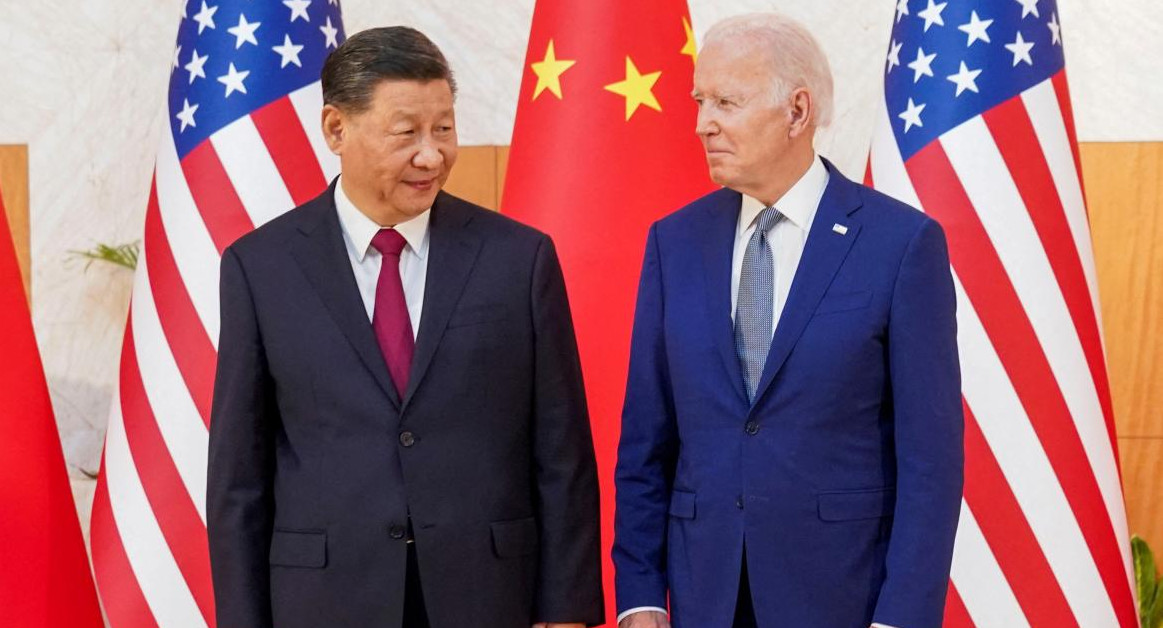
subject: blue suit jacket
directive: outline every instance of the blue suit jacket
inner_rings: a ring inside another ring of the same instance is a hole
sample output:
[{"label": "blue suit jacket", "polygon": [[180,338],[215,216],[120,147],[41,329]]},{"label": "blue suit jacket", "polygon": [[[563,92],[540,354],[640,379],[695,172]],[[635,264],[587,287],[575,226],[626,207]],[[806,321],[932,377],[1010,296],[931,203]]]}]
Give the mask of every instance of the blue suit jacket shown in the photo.
[{"label": "blue suit jacket", "polygon": [[732,623],[744,546],[757,618],[761,627],[865,628],[874,621],[902,628],[934,627],[941,623],[962,488],[963,422],[956,340],[955,297],[944,236],[939,224],[918,211],[848,180],[826,162],[830,177],[774,337],[754,403],[748,402],[733,339],[730,296],[732,251],[741,199],[739,192],[719,189],[656,223],[650,231],[639,291],[618,461],[614,555],[618,609],[670,604],[675,628],[726,628]]}]

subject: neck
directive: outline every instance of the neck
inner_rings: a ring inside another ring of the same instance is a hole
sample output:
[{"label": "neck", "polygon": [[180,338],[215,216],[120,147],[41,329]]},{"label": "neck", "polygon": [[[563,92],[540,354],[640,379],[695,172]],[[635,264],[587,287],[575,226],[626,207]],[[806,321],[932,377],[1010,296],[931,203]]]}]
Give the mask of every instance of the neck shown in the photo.
[{"label": "neck", "polygon": [[383,228],[390,228],[405,221],[409,218],[373,193],[366,193],[362,190],[352,188],[345,177],[341,176],[339,182],[343,192],[355,207],[359,211]]},{"label": "neck", "polygon": [[773,165],[773,176],[761,182],[761,186],[752,196],[767,206],[771,206],[788,192],[804,175],[811,168],[816,154],[809,143],[804,149],[792,151]]}]

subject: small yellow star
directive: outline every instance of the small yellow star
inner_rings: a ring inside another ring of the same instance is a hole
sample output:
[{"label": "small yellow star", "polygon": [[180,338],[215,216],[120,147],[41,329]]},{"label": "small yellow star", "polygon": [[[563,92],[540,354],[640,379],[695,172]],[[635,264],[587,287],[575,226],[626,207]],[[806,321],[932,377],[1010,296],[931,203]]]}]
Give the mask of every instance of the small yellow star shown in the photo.
[{"label": "small yellow star", "polygon": [[560,78],[563,73],[577,62],[573,60],[558,60],[555,55],[554,42],[550,39],[545,56],[542,61],[532,63],[531,67],[538,78],[533,97],[534,101],[546,89],[553,93],[558,99],[562,99],[562,94]]},{"label": "small yellow star", "polygon": [[604,86],[607,90],[626,97],[626,120],[630,119],[640,105],[644,105],[661,112],[661,107],[651,90],[661,75],[661,70],[644,75],[641,74],[629,56],[626,56],[626,78],[622,81]]},{"label": "small yellow star", "polygon": [[687,39],[680,53],[691,57],[693,62],[697,62],[697,49],[694,34],[689,20],[685,17],[683,17],[683,25]]}]

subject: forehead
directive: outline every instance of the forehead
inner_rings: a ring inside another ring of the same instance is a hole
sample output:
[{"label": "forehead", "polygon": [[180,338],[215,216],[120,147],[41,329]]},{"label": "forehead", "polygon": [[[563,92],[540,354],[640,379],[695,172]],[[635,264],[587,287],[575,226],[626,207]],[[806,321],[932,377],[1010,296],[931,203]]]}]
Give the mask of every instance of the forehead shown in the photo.
[{"label": "forehead", "polygon": [[409,114],[434,113],[439,114],[448,113],[453,110],[453,97],[449,83],[442,79],[421,81],[417,80],[400,80],[390,79],[377,82],[372,95],[371,108],[380,113],[392,113]]},{"label": "forehead", "polygon": [[748,93],[767,88],[771,84],[773,68],[770,55],[756,44],[733,41],[715,41],[707,44],[699,54],[694,73],[694,87],[696,92],[711,93]]}]

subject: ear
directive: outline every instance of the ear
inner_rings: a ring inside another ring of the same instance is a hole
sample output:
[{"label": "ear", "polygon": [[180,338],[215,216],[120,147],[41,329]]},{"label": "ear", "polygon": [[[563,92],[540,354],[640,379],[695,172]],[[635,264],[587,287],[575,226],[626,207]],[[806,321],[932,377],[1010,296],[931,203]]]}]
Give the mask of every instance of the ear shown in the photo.
[{"label": "ear", "polygon": [[322,110],[321,122],[323,135],[331,153],[338,155],[342,154],[343,148],[347,133],[348,117],[338,108],[331,104],[325,104]]},{"label": "ear", "polygon": [[789,101],[789,137],[796,137],[804,133],[812,124],[812,118],[814,111],[814,104],[811,93],[806,89],[801,87],[793,91]]}]

